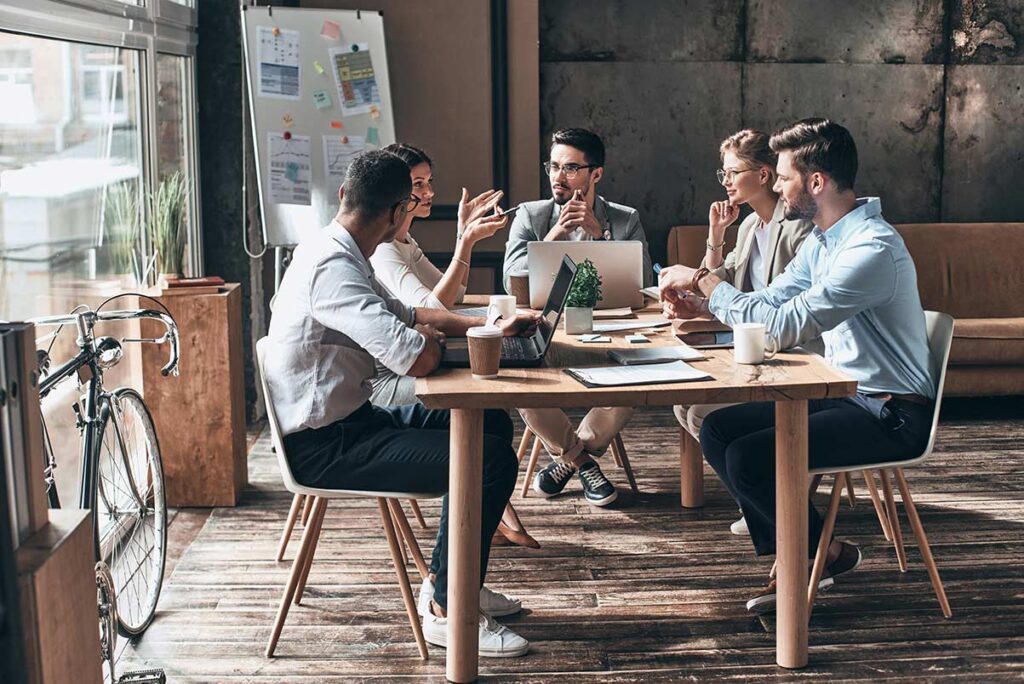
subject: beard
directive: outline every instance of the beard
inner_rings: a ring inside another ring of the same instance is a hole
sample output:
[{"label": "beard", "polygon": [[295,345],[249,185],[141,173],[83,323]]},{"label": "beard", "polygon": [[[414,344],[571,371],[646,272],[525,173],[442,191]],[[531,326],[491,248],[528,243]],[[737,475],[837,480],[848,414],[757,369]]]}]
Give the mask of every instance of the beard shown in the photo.
[{"label": "beard", "polygon": [[806,184],[804,184],[799,195],[794,199],[792,203],[784,198],[785,212],[783,217],[787,220],[810,220],[817,214],[818,208],[816,201],[811,194],[807,191]]},{"label": "beard", "polygon": [[[554,186],[552,184],[552,197],[558,206],[563,206],[572,198],[575,193],[575,190],[568,187],[559,190],[565,194],[561,197],[557,194]],[[587,186],[578,188],[583,195],[586,196],[590,189],[589,183]]]}]

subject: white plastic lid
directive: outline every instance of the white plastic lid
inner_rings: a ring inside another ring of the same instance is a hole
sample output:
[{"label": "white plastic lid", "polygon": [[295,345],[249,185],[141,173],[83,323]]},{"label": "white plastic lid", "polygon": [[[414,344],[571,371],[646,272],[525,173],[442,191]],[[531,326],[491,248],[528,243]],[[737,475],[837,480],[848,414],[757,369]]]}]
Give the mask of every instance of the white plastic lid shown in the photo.
[{"label": "white plastic lid", "polygon": [[469,328],[466,333],[466,337],[489,338],[503,336],[503,332],[500,327],[493,325],[487,325],[483,326],[477,326]]}]

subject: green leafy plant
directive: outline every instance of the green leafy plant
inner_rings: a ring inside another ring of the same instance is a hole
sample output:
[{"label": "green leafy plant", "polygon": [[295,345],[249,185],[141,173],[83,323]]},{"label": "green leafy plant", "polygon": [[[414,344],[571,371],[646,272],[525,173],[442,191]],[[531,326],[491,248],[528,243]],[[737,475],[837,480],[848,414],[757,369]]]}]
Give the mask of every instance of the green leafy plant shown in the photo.
[{"label": "green leafy plant", "polygon": [[567,298],[566,305],[570,307],[593,308],[602,298],[601,288],[602,280],[595,266],[590,259],[586,259],[578,264],[575,279]]},{"label": "green leafy plant", "polygon": [[182,274],[187,233],[184,224],[188,186],[184,175],[178,171],[162,179],[155,193],[150,193],[151,239],[157,255],[160,273]]},{"label": "green leafy plant", "polygon": [[134,270],[135,252],[140,248],[141,216],[138,187],[135,181],[125,181],[111,187],[107,195],[104,214],[105,224],[105,236],[111,265],[115,273],[137,275]]}]

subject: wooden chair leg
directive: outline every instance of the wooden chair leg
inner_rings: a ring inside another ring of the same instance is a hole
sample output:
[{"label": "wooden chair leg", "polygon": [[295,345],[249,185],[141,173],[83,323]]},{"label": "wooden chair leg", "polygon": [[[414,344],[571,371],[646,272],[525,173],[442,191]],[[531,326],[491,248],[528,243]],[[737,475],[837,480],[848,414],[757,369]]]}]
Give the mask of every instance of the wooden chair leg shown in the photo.
[{"label": "wooden chair leg", "polygon": [[527,426],[525,425],[523,433],[517,452],[517,460],[521,463],[530,443],[530,439],[535,436],[532,430]]},{"label": "wooden chair leg", "polygon": [[305,503],[302,514],[301,521],[304,528],[308,523],[311,513],[314,501],[312,500],[316,497],[310,496],[305,496]]},{"label": "wooden chair leg", "polygon": [[776,574],[777,570],[777,561],[775,561],[772,566],[769,572],[769,578],[774,578]]},{"label": "wooden chair leg", "polygon": [[842,476],[848,497],[850,508],[854,508],[856,504],[856,498],[850,473],[842,473]]},{"label": "wooden chair leg", "polygon": [[901,467],[894,470],[896,479],[911,527],[918,541],[920,551],[938,601],[944,616],[950,619],[952,612],[945,591],[922,524]]},{"label": "wooden chair leg", "polygon": [[301,507],[303,502],[304,496],[299,494],[295,494],[292,502],[276,555],[276,562],[282,561]]},{"label": "wooden chair leg", "polygon": [[870,470],[864,469],[862,473],[866,483],[868,491],[870,497],[886,541],[892,541],[892,535],[888,518],[880,498],[873,474]]},{"label": "wooden chair leg", "polygon": [[895,548],[900,571],[905,573],[907,568],[906,557],[898,516],[895,505],[891,483],[888,472],[884,469],[879,469],[879,473],[886,504],[887,514]]},{"label": "wooden chair leg", "polygon": [[832,536],[843,489],[842,484],[849,480],[838,472],[835,476],[828,510],[820,537],[807,591],[808,613],[808,620],[812,611],[818,589],[818,584],[823,574],[828,548],[831,542]]},{"label": "wooden chair leg", "polygon": [[399,543],[392,520],[393,510],[389,512],[390,502],[386,503],[385,498],[377,498],[380,516],[387,540],[410,624],[413,630],[419,652],[422,660],[428,660],[428,653],[412,592],[405,566],[400,560]]},{"label": "wooden chair leg", "polygon": [[617,436],[611,440],[610,446],[613,458],[615,464],[617,468],[624,469],[624,464],[622,459],[622,455],[619,449],[619,445],[616,440]]},{"label": "wooden chair leg", "polygon": [[529,461],[524,479],[523,487],[521,493],[521,498],[526,498],[531,486],[532,481],[537,465],[542,444],[540,439],[534,435],[534,440]]},{"label": "wooden chair leg", "polygon": [[632,491],[635,496],[639,493],[634,474],[622,439],[620,434],[616,434],[611,443],[612,451],[615,456],[617,461],[625,471],[628,480]]},{"label": "wooden chair leg", "polygon": [[[407,552],[406,541],[403,535],[399,535],[399,549],[404,564],[408,567],[409,560],[409,556]],[[398,528],[398,524],[397,515],[389,502],[389,507],[393,520],[394,525]]]},{"label": "wooden chair leg", "polygon": [[302,600],[313,560],[317,548],[328,503],[327,499],[323,499],[324,503],[318,516],[311,516],[309,525],[312,529],[313,536],[311,545],[296,591],[293,601],[295,605],[300,605]]},{"label": "wooden chair leg", "polygon": [[[310,527],[306,527],[303,534],[299,549],[293,562],[288,582],[282,597],[265,653],[266,658],[273,657],[283,626],[287,617],[294,594],[306,563],[306,559],[311,547],[314,531]],[[314,507],[321,508],[326,505],[326,500],[322,499],[314,503]]]},{"label": "wooden chair leg", "polygon": [[809,487],[809,496],[813,496],[817,491],[823,476],[822,474],[817,474],[812,477]]},{"label": "wooden chair leg", "polygon": [[421,529],[427,529],[427,525],[424,518],[417,501],[414,499],[407,499],[408,502],[419,525]]},{"label": "wooden chair leg", "polygon": [[397,526],[414,561],[422,579],[425,579],[429,573],[427,564],[425,562],[420,548],[399,501],[394,499],[388,499],[388,505],[392,510]]}]

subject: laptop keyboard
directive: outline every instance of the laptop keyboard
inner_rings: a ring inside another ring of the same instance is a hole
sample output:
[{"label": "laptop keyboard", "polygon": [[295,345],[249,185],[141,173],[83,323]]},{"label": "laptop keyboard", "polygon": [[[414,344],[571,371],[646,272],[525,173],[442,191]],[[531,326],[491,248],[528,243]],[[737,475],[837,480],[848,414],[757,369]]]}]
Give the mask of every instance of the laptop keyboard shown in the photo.
[{"label": "laptop keyboard", "polygon": [[536,358],[536,353],[530,339],[521,337],[503,337],[502,342],[502,358],[514,360]]}]

